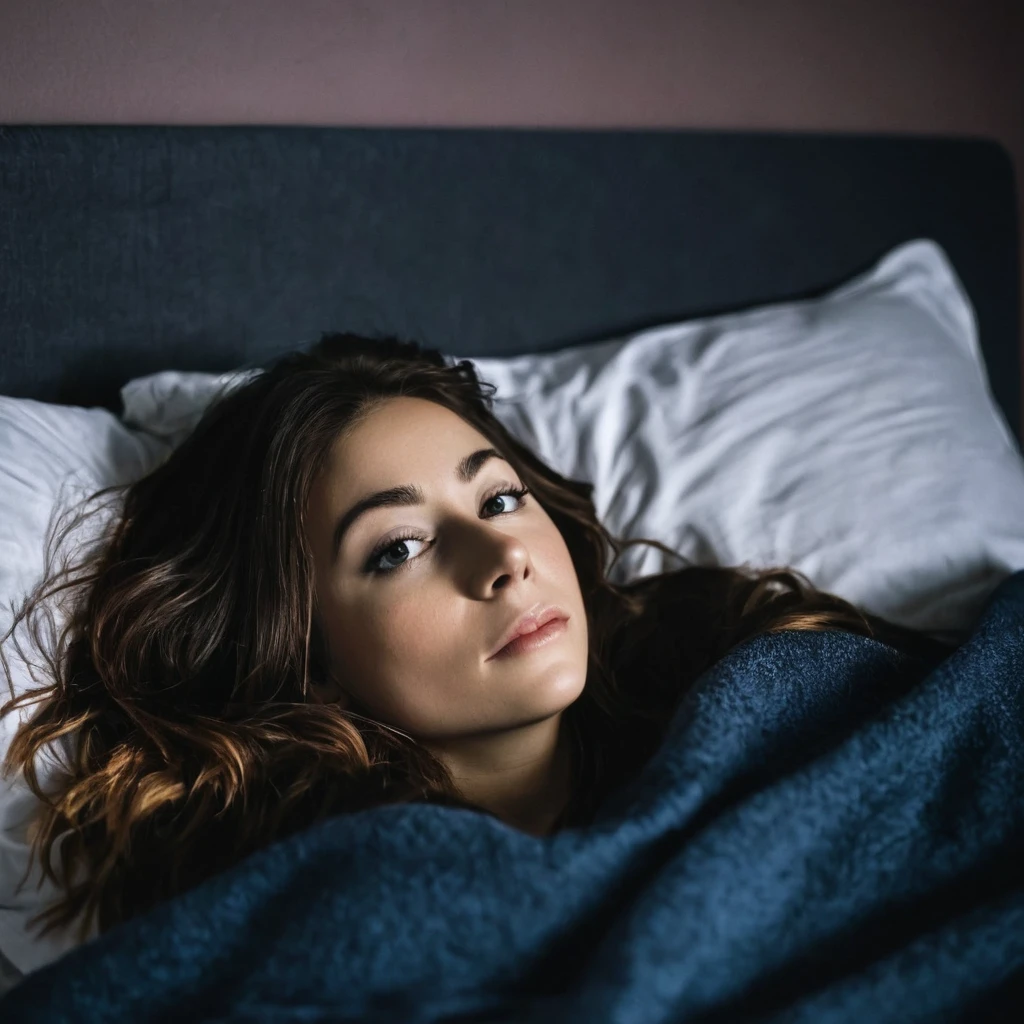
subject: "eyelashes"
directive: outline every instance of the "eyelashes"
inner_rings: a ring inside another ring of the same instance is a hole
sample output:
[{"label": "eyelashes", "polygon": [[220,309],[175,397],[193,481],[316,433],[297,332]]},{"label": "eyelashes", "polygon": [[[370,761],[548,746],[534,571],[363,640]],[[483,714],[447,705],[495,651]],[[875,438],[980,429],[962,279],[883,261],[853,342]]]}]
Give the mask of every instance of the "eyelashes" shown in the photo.
[{"label": "eyelashes", "polygon": [[[397,566],[385,567],[379,564],[390,550],[409,541],[425,542],[426,538],[414,533],[410,533],[389,539],[375,549],[368,558],[363,572],[371,575],[384,576],[393,574],[411,563],[413,559],[408,558]],[[526,499],[530,492],[528,487],[506,483],[497,485],[481,502],[482,508],[498,497],[510,495],[518,500],[518,507],[514,510],[497,513],[501,515],[513,515],[522,510],[526,503]]]}]

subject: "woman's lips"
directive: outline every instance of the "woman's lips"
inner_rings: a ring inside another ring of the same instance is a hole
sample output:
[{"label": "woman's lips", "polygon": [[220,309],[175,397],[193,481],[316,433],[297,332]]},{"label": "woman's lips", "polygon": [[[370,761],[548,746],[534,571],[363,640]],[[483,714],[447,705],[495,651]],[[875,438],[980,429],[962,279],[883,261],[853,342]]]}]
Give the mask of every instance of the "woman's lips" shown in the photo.
[{"label": "woman's lips", "polygon": [[531,652],[544,646],[556,639],[566,631],[568,619],[564,617],[555,617],[534,631],[520,635],[502,648],[494,655],[494,659],[510,657]]}]

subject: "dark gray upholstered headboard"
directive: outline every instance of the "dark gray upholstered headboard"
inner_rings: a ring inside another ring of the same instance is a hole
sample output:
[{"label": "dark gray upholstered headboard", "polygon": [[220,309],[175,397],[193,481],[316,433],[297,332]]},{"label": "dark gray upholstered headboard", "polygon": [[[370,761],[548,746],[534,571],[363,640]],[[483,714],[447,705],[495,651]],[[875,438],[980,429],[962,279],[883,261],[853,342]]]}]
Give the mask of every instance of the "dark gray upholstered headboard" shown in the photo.
[{"label": "dark gray upholstered headboard", "polygon": [[930,236],[945,247],[974,304],[993,391],[1016,435],[1020,418],[1019,242],[1012,165],[1005,149],[989,141],[903,136],[710,132],[317,128],[313,127],[8,126],[0,129],[0,393],[119,409],[118,387],[132,377],[166,368],[218,370],[258,364],[334,330],[400,335],[457,355],[500,355],[552,349],[659,322],[815,294],[866,268],[894,244]]}]

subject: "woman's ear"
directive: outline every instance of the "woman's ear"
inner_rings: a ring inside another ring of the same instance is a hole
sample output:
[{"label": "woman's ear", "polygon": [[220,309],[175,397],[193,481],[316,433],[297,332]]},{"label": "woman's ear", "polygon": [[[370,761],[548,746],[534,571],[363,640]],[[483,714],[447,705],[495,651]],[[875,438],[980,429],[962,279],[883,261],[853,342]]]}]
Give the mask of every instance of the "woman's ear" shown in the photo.
[{"label": "woman's ear", "polygon": [[350,703],[349,696],[335,679],[332,677],[325,680],[315,681],[310,680],[309,697],[311,702],[321,704],[337,704],[343,709],[348,707]]},{"label": "woman's ear", "polygon": [[351,702],[348,694],[341,685],[331,659],[324,634],[314,620],[310,641],[310,659],[308,670],[310,683],[308,697],[311,702],[321,704],[337,703],[344,710]]}]

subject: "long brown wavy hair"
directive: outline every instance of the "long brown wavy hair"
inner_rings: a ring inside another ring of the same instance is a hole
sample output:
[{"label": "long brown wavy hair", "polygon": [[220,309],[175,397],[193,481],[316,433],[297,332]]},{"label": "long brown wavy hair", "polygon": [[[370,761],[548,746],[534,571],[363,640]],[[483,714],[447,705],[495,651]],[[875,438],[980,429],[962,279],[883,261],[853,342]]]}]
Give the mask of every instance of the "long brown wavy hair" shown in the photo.
[{"label": "long brown wavy hair", "polygon": [[[327,678],[325,647],[314,599],[312,563],[304,527],[306,500],[334,439],[380,402],[401,395],[430,399],[457,413],[501,451],[558,527],[571,554],[585,603],[591,641],[584,693],[563,714],[574,741],[575,790],[556,827],[585,824],[610,788],[628,779],[655,750],[673,707],[702,672],[737,644],[760,633],[784,630],[847,630],[930,655],[946,650],[938,641],[863,613],[839,597],[818,590],[796,570],[690,565],[616,586],[607,574],[626,547],[643,542],[685,561],[656,539],[619,540],[598,521],[590,483],[561,477],[514,438],[491,412],[494,386],[479,380],[470,361],[449,365],[440,352],[397,340],[329,333],[308,352],[291,352],[211,404],[194,430],[157,468],[131,485],[101,490],[91,497],[117,502],[98,549],[75,564],[52,570],[26,599],[5,638],[25,619],[46,661],[48,684],[6,702],[0,715],[35,704],[10,745],[5,771],[20,771],[41,803],[32,831],[33,852],[63,895],[34,920],[44,932],[77,924],[79,939],[131,917],[223,870],[263,845],[330,815],[414,800],[473,808],[459,793],[445,766],[410,736],[354,711],[310,699],[310,683]],[[64,626],[42,644],[37,621],[55,596],[74,597]],[[36,755],[64,750],[58,781],[40,785]],[[81,518],[60,532],[58,546]]]}]

